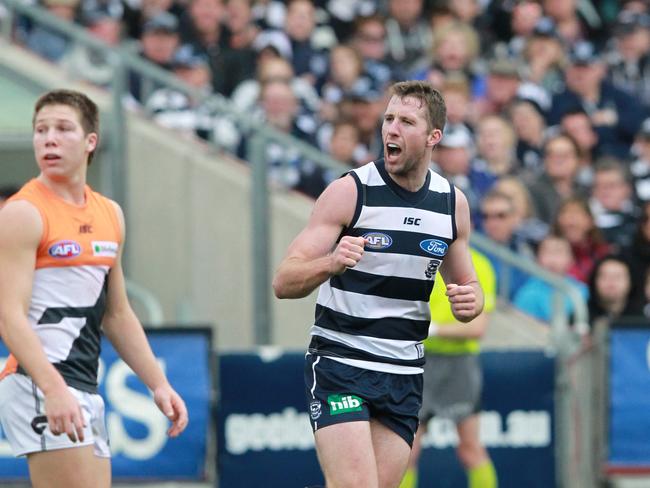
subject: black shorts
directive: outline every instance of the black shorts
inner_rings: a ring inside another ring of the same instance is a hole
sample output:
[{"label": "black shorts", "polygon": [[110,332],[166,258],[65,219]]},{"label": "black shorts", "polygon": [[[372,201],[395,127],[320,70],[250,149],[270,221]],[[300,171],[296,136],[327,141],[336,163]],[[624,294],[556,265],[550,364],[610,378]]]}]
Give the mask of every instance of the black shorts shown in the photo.
[{"label": "black shorts", "polygon": [[423,374],[405,375],[395,374],[363,369],[341,363],[327,357],[307,354],[304,369],[307,402],[311,425],[314,431],[327,426],[344,422],[377,420],[400,436],[411,446],[418,426],[418,415],[422,402]]}]

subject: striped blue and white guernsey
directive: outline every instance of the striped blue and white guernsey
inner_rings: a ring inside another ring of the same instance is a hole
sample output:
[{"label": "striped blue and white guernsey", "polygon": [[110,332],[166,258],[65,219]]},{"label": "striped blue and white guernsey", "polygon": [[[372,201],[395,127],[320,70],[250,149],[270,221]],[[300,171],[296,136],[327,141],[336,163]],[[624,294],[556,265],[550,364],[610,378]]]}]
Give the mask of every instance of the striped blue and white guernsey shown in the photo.
[{"label": "striped blue and white guernsey", "polygon": [[455,190],[445,178],[429,169],[424,186],[416,192],[409,192],[394,182],[385,169],[382,159],[349,172],[356,181],[358,197],[354,217],[342,235],[363,236],[368,240],[364,254],[355,267],[331,278],[320,286],[318,295],[309,353],[326,356],[343,363],[372,370],[401,374],[421,374],[424,357],[422,342],[427,336],[430,319],[429,299],[437,271],[450,245],[456,237],[455,208]]}]

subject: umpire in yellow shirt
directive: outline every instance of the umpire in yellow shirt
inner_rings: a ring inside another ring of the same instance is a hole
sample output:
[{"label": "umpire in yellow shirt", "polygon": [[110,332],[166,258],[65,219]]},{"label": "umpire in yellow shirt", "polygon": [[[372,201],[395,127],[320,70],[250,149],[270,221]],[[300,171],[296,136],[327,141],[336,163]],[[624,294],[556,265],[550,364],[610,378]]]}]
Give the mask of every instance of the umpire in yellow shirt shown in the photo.
[{"label": "umpire in yellow shirt", "polygon": [[426,431],[428,421],[434,416],[450,419],[456,424],[459,440],[457,454],[467,473],[468,488],[497,488],[497,477],[493,464],[480,440],[479,418],[482,378],[479,360],[480,340],[486,330],[489,314],[495,308],[496,294],[496,282],[494,270],[488,257],[471,248],[472,261],[484,294],[484,312],[466,325],[455,320],[445,294],[446,286],[441,275],[437,276],[430,300],[431,314],[431,325],[429,331],[429,338],[424,341],[426,360],[424,368],[424,382],[423,403],[420,412],[420,426],[415,438],[407,472],[399,488],[416,488],[419,457],[421,452],[421,440]]}]

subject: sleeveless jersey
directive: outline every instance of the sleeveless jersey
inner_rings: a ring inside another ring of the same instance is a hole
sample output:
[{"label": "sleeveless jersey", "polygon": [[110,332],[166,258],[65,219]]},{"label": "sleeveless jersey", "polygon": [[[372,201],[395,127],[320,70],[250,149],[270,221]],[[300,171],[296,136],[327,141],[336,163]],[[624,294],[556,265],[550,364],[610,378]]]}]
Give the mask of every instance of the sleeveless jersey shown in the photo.
[{"label": "sleeveless jersey", "polygon": [[382,159],[349,172],[357,186],[357,199],[354,217],[342,235],[361,236],[367,239],[363,256],[357,264],[340,275],[334,276],[320,286],[316,305],[315,322],[310,332],[312,336],[309,351],[313,354],[326,355],[337,361],[367,369],[400,374],[421,374],[424,361],[423,341],[427,336],[430,319],[429,299],[437,271],[450,245],[456,237],[455,210],[455,191],[448,181],[431,170],[427,174],[425,184],[418,192],[408,192],[394,182],[385,169]]},{"label": "sleeveless jersey", "polygon": [[[33,179],[9,200],[26,200],[35,206],[40,213],[43,226],[42,236],[37,250],[31,300],[28,315],[29,322],[39,337],[48,360],[56,367],[68,385],[83,391],[96,393],[98,360],[100,351],[100,328],[105,309],[108,274],[115,263],[122,238],[118,217],[113,204],[106,198],[85,186],[85,205],[76,206],[65,201],[38,180]],[[23,371],[11,355],[0,377]]]}]

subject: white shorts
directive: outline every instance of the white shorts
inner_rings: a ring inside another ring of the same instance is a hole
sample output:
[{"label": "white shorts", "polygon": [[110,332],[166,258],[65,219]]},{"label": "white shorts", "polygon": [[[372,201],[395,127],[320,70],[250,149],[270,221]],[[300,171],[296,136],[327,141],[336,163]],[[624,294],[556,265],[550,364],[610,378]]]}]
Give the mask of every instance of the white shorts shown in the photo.
[{"label": "white shorts", "polygon": [[65,433],[55,437],[48,427],[44,409],[44,397],[31,378],[22,374],[12,374],[0,381],[0,423],[15,456],[21,456],[31,453],[93,445],[95,456],[111,458],[107,431],[105,423],[105,409],[104,402],[100,395],[80,391],[72,387],[68,387],[79,403],[86,423],[83,442],[72,442]]}]

